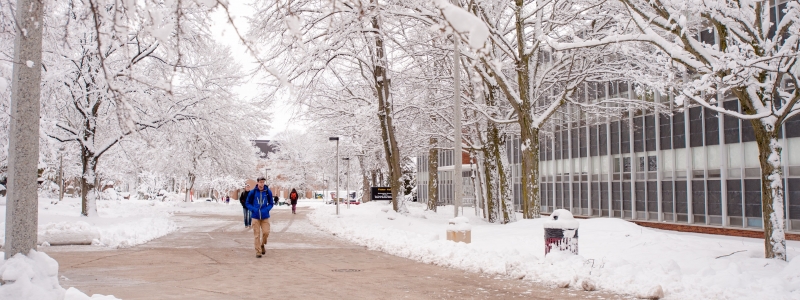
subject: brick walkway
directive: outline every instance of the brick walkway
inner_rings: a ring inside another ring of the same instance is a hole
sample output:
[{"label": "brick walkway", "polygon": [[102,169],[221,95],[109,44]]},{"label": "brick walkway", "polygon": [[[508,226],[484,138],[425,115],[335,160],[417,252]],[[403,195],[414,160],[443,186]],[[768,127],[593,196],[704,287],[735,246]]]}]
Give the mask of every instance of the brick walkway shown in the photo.
[{"label": "brick walkway", "polygon": [[111,294],[123,299],[408,299],[598,299],[619,298],[609,294],[548,287],[538,284],[514,279],[490,278],[477,274],[425,264],[352,245],[317,230],[305,219],[306,210],[299,209],[296,216],[285,210],[273,211],[272,230],[265,258],[256,259],[252,246],[253,232],[244,229],[239,217],[215,215],[184,215],[175,217],[182,227],[178,232],[130,249],[111,250],[88,246],[69,246],[40,248],[59,262],[61,282],[63,287],[75,287],[88,294]]}]

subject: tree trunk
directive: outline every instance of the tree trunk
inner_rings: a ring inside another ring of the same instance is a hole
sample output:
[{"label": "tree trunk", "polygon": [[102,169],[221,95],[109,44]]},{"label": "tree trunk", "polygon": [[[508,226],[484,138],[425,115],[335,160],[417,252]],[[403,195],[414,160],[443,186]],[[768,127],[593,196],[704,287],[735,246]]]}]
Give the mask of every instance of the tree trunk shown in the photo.
[{"label": "tree trunk", "polygon": [[431,137],[429,141],[428,170],[428,194],[427,209],[435,212],[437,208],[438,196],[438,165],[439,167],[438,158],[438,141],[436,137]]},{"label": "tree trunk", "polygon": [[785,236],[784,196],[783,175],[781,155],[782,149],[779,139],[779,134],[780,127],[769,124],[765,124],[760,120],[752,120],[759,152],[759,158],[761,169],[761,188],[762,210],[765,245],[765,258],[787,259]]},{"label": "tree trunk", "polygon": [[96,170],[98,157],[97,159],[91,151],[82,146],[82,165],[81,188],[81,216],[93,217],[97,216],[96,200],[98,195],[97,190],[97,177]]},{"label": "tree trunk", "polygon": [[539,129],[530,126],[529,117],[524,117],[520,116],[519,122],[522,127],[520,138],[522,176],[521,181],[521,189],[523,212],[523,218],[527,219],[540,218],[540,209],[539,176]]},{"label": "tree trunk", "polygon": [[360,156],[359,159],[359,165],[362,176],[362,198],[361,202],[364,203],[369,202],[370,198],[369,194],[370,192],[370,184],[368,175],[368,171],[366,169],[363,161],[365,156]]},{"label": "tree trunk", "polygon": [[379,21],[377,17],[373,17],[372,21],[373,29],[375,29],[375,60],[376,64],[373,73],[379,110],[378,115],[381,127],[384,150],[389,171],[390,178],[390,185],[393,197],[392,204],[395,211],[403,213],[407,212],[404,201],[404,194],[401,190],[401,181],[402,171],[400,165],[400,154],[395,135],[395,129],[393,125],[393,115],[391,102],[390,81],[386,67],[388,63],[385,53],[385,49],[381,33]]}]

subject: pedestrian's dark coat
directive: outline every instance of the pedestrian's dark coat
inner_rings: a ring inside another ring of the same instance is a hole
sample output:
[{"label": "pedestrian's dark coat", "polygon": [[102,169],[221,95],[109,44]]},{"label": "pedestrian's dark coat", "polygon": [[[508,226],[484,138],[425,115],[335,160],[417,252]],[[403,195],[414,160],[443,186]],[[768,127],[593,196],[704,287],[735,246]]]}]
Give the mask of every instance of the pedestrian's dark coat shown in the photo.
[{"label": "pedestrian's dark coat", "polygon": [[289,197],[292,205],[296,205],[298,201],[299,196],[295,188],[294,190],[294,187],[290,193]]},{"label": "pedestrian's dark coat", "polygon": [[245,190],[245,191],[242,192],[239,197],[239,200],[241,204],[244,208],[247,208],[246,203],[246,201],[249,193],[250,192]]}]

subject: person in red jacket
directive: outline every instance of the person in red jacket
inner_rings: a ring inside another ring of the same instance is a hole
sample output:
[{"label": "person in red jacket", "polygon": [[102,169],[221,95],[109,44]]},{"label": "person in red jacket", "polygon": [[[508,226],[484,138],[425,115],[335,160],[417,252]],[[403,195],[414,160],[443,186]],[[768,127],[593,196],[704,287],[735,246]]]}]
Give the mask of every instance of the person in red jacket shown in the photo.
[{"label": "person in red jacket", "polygon": [[293,188],[289,196],[292,208],[292,213],[295,214],[296,214],[296,207],[298,200],[299,197],[297,191]]}]

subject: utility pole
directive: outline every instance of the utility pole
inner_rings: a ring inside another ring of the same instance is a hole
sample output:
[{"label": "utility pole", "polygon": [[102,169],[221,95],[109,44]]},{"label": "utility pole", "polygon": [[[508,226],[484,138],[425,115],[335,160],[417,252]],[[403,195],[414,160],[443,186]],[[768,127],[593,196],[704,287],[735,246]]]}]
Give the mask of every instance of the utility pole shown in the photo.
[{"label": "utility pole", "polygon": [[14,50],[12,78],[12,89],[10,105],[10,124],[9,129],[6,219],[4,252],[6,260],[18,253],[28,254],[30,250],[36,249],[38,220],[38,190],[39,133],[42,54],[43,0],[17,0],[16,7]]},{"label": "utility pole", "polygon": [[349,182],[350,172],[349,174],[350,159],[349,157],[346,157],[341,159],[347,161],[346,182],[346,194],[347,208],[349,209],[350,204],[349,193]]},{"label": "utility pole", "polygon": [[336,214],[339,215],[339,199],[338,195],[339,191],[339,137],[329,137],[329,141],[336,141],[336,194],[335,198],[336,204]]},{"label": "utility pole", "polygon": [[453,203],[454,201],[454,216],[458,217],[459,214],[458,209],[461,204],[463,192],[462,181],[462,146],[461,101],[460,96],[461,92],[460,81],[460,59],[459,38],[457,34],[453,34],[454,41],[453,68],[454,90],[454,114],[453,118],[454,130],[454,172],[453,176],[454,194]]}]

